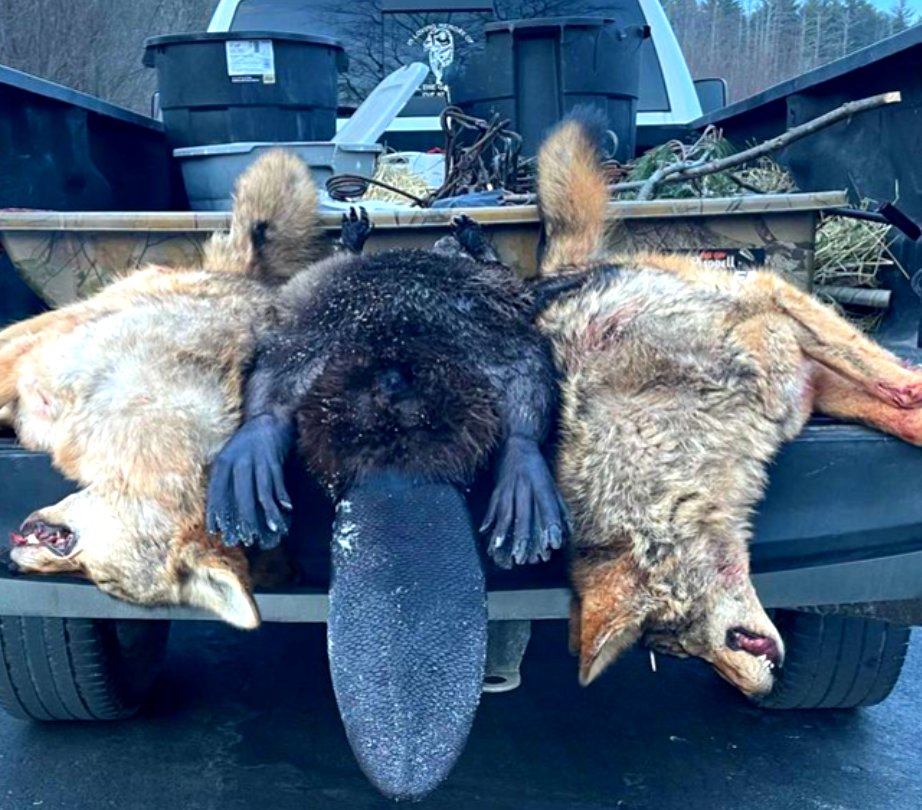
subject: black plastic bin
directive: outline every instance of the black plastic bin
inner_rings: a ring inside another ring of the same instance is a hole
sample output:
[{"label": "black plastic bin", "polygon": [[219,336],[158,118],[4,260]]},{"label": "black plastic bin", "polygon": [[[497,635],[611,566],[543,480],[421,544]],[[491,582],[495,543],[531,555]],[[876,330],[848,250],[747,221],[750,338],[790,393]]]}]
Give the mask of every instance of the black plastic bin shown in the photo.
[{"label": "black plastic bin", "polygon": [[336,133],[337,75],[348,64],[340,41],[327,37],[259,31],[166,35],[146,40],[144,64],[157,69],[160,108],[170,145],[174,148],[238,142],[269,141],[327,141]]},{"label": "black plastic bin", "polygon": [[494,112],[511,120],[513,128],[523,136],[523,153],[530,155],[535,153],[548,129],[574,106],[581,104],[598,106],[606,112],[611,129],[618,137],[617,159],[633,158],[636,141],[636,112],[640,78],[641,43],[650,33],[646,26],[619,27],[614,20],[604,18],[574,17],[534,19],[496,23],[485,26],[486,49],[468,60],[464,71],[452,85],[452,101],[470,114],[488,119]]},{"label": "black plastic bin", "polygon": [[[179,169],[173,162],[160,123],[83,93],[0,65],[0,208],[53,209],[63,211],[156,211],[188,208]],[[0,327],[46,310],[48,306],[26,285],[0,247]]]}]

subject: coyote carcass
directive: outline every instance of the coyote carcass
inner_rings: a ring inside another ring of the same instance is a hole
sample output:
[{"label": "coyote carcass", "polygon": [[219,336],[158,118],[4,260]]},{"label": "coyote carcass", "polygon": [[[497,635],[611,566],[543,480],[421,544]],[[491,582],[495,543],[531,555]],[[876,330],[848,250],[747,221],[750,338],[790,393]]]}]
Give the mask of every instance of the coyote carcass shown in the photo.
[{"label": "coyote carcass", "polygon": [[50,453],[54,467],[81,486],[75,494],[34,512],[12,536],[12,561],[23,572],[83,574],[108,594],[142,605],[185,604],[203,607],[238,627],[256,627],[260,618],[250,594],[246,560],[241,549],[227,548],[203,529],[207,466],[240,421],[244,369],[259,331],[272,317],[276,282],[313,259],[316,193],[305,165],[295,157],[278,150],[262,158],[239,179],[230,233],[211,237],[200,266],[186,268],[146,267],[122,278],[85,300],[13,325],[0,332],[0,406],[25,447]]},{"label": "coyote carcass", "polygon": [[768,464],[784,442],[796,436],[813,411],[863,422],[916,444],[922,444],[922,373],[906,367],[825,306],[768,271],[743,276],[703,268],[688,258],[650,254],[618,257],[606,253],[605,216],[609,196],[596,149],[605,124],[583,112],[563,122],[544,144],[539,157],[539,196],[547,242],[541,270],[549,285],[565,291],[551,302],[538,321],[552,340],[563,381],[558,481],[575,517],[571,568],[574,593],[571,636],[580,656],[580,678],[586,684],[638,639],[667,653],[702,657],[742,691],[753,696],[770,692],[784,655],[783,642],[760,603],[749,577],[750,516],[765,490]]}]

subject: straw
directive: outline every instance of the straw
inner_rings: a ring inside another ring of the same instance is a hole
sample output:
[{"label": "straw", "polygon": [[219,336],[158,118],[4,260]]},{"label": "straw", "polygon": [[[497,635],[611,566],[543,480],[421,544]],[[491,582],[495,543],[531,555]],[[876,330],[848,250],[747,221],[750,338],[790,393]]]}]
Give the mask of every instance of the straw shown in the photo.
[{"label": "straw", "polygon": [[[430,194],[431,190],[424,179],[410,170],[406,158],[396,154],[391,154],[380,157],[374,176],[374,179],[400,189],[420,198],[425,198]],[[397,203],[408,204],[407,198],[387,189],[372,185],[361,199]]]}]

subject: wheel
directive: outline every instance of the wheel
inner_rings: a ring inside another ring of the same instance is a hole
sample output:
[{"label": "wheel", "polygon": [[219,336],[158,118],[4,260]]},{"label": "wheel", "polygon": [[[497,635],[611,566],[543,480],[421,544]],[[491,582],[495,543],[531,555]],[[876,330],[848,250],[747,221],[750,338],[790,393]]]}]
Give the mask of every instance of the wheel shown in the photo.
[{"label": "wheel", "polygon": [[76,720],[112,720],[126,718],[136,713],[152,684],[165,654],[169,625],[168,621],[76,619],[0,616],[0,705],[9,714],[20,719],[47,721]]},{"label": "wheel", "polygon": [[821,615],[779,610],[774,613],[774,621],[785,642],[786,650],[785,662],[773,692],[755,701],[762,707],[774,709],[844,709],[872,706],[885,700],[896,685],[904,662],[910,636],[909,628],[873,620],[833,615]]}]

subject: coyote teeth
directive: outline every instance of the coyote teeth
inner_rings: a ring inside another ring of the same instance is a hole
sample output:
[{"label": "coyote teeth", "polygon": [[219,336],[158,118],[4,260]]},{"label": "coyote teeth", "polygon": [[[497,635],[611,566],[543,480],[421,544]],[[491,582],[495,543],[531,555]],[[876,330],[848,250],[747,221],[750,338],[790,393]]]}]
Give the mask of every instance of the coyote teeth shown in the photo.
[{"label": "coyote teeth", "polygon": [[766,654],[761,654],[763,655],[758,656],[758,660],[762,663],[764,667],[771,671],[775,670],[775,663],[769,660]]}]

